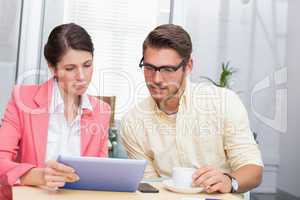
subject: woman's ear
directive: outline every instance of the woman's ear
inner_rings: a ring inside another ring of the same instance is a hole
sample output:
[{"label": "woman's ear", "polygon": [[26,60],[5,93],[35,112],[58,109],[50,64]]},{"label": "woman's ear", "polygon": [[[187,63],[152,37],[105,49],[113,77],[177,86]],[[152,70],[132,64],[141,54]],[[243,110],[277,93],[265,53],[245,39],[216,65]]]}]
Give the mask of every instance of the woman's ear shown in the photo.
[{"label": "woman's ear", "polygon": [[54,77],[57,77],[57,68],[51,64],[49,63],[48,62],[48,67],[50,71]]}]

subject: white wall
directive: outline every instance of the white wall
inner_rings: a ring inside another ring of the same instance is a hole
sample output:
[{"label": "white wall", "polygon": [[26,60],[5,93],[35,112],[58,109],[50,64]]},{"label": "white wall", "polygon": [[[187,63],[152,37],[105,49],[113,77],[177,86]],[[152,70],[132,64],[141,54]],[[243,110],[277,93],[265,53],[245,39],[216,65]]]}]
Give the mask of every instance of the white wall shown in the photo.
[{"label": "white wall", "polygon": [[230,61],[230,66],[236,68],[238,71],[234,76],[232,88],[237,91],[241,91],[240,96],[248,111],[252,130],[258,134],[258,139],[265,165],[266,163],[264,182],[258,191],[263,192],[276,192],[276,170],[279,164],[280,156],[280,135],[286,135],[287,110],[286,57],[286,38],[287,32],[286,25],[288,0],[282,0],[212,0],[208,1],[202,0],[175,0],[175,14],[177,17],[175,23],[181,23],[188,31],[191,35],[193,42],[193,49],[194,67],[192,75],[192,81],[199,81],[199,76],[204,75],[212,78],[216,80],[219,76],[222,62]]},{"label": "white wall", "polygon": [[286,134],[282,134],[280,140],[280,156],[281,160],[280,164],[278,180],[278,185],[279,189],[283,190],[292,194],[296,196],[300,197],[300,137],[300,86],[299,82],[300,70],[300,61],[299,57],[300,49],[300,22],[299,24],[300,15],[299,11],[300,5],[300,0],[289,0],[288,25],[287,50],[288,83],[288,130]]}]

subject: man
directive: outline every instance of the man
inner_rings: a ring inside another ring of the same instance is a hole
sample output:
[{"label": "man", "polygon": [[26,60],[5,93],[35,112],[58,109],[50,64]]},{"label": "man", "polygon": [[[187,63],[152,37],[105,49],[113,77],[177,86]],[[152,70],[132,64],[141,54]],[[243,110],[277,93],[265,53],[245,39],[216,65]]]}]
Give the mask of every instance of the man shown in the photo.
[{"label": "man", "polygon": [[229,90],[202,83],[196,85],[191,83],[186,79],[193,69],[192,50],[192,44],[189,34],[179,26],[169,24],[159,26],[149,33],[143,44],[143,57],[139,65],[143,70],[146,83],[151,95],[133,108],[122,120],[122,140],[129,157],[136,159],[148,159],[148,165],[145,171],[145,177],[152,177],[171,176],[172,168],[180,166],[198,168],[193,176],[193,186],[204,187],[208,193],[217,192],[225,193],[234,192],[246,192],[259,185],[262,178],[263,166],[260,153],[249,127],[247,113],[238,96],[233,92]]}]

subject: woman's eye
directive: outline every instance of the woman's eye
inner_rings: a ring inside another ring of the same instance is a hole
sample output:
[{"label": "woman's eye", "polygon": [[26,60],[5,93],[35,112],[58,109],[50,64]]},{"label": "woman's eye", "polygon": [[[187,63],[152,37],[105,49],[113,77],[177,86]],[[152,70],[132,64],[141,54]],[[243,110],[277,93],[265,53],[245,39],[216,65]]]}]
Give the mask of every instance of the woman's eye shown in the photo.
[{"label": "woman's eye", "polygon": [[90,65],[92,64],[85,64],[84,67],[88,67],[87,68],[92,66]]},{"label": "woman's eye", "polygon": [[73,68],[66,68],[66,71],[71,71],[75,68],[71,67]]}]

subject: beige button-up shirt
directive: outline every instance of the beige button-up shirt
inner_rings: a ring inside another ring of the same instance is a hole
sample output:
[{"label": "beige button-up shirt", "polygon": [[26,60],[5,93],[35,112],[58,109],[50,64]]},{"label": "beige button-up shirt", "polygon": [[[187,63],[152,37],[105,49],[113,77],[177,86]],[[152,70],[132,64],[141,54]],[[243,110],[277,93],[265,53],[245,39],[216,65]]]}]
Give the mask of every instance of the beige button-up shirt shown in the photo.
[{"label": "beige button-up shirt", "polygon": [[176,116],[169,116],[159,110],[154,100],[150,96],[138,104],[122,119],[121,128],[121,136],[123,144],[130,158],[137,159],[146,159],[148,162],[145,172],[145,178],[164,176],[171,176],[172,168],[177,166],[198,168],[205,165],[212,165],[226,172],[234,171],[243,166],[249,164],[263,165],[260,152],[251,132],[248,119],[247,112],[239,98],[235,93],[227,89],[216,87],[211,84],[206,83],[194,84],[187,82],[185,90],[180,100],[179,109]]}]

